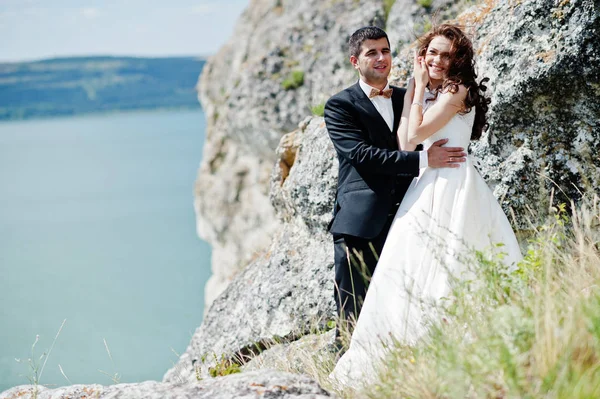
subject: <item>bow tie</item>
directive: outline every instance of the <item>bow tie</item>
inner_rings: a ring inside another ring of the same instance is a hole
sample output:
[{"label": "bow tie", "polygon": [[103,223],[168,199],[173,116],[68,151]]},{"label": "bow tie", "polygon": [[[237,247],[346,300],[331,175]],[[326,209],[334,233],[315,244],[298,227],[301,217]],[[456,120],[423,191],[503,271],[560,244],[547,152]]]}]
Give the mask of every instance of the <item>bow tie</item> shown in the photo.
[{"label": "bow tie", "polygon": [[369,93],[369,98],[373,98],[380,95],[388,99],[391,98],[393,90],[394,89],[390,88],[385,90],[381,90],[373,89],[372,87],[370,94]]}]

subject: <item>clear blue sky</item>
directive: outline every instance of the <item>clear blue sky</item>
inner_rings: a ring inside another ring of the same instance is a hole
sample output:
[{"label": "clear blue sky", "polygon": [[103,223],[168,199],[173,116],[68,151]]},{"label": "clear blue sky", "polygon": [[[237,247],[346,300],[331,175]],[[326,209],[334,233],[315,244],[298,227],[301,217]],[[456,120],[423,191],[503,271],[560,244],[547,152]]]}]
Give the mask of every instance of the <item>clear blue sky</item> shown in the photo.
[{"label": "clear blue sky", "polygon": [[232,34],[235,23],[242,12],[249,4],[249,0],[0,0],[0,61],[12,61],[31,60],[59,56],[88,55],[132,55],[136,56],[205,55],[213,54]]}]

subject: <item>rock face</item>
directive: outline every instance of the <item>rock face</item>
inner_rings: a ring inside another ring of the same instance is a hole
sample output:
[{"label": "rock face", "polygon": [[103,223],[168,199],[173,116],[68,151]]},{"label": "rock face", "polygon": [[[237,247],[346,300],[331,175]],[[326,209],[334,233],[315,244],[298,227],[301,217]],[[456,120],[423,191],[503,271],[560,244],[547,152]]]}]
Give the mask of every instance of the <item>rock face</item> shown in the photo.
[{"label": "rock face", "polygon": [[313,334],[305,336],[298,340],[291,343],[277,345],[260,353],[249,362],[243,366],[243,371],[258,370],[271,367],[280,370],[303,374],[313,374],[315,367],[330,370],[335,366],[335,349],[334,345],[335,335],[334,329],[324,334]]},{"label": "rock face", "polygon": [[[484,3],[462,14],[457,20],[470,28],[478,51],[477,61],[480,78],[489,77],[488,90],[492,101],[488,118],[489,129],[480,140],[471,144],[471,152],[478,162],[480,172],[501,202],[506,212],[514,212],[517,216],[517,228],[525,229],[529,227],[527,206],[546,210],[553,190],[555,201],[566,202],[579,199],[581,189],[598,192],[600,185],[600,159],[597,154],[600,143],[600,46],[597,39],[600,33],[600,6],[592,0],[580,0],[557,2],[550,0],[536,0],[517,3],[510,2]],[[404,82],[412,67],[406,56],[394,59],[393,82]]]},{"label": "rock face", "polygon": [[303,335],[328,329],[327,323],[335,318],[332,271],[333,261],[333,247],[326,229],[335,193],[337,161],[322,118],[316,117],[303,122],[298,129],[282,138],[278,153],[280,158],[273,171],[271,182],[271,194],[281,225],[266,253],[243,270],[215,301],[178,364],[165,375],[165,381],[193,380],[198,372],[205,375],[208,367],[223,357],[240,361],[252,356],[275,342],[290,342]]},{"label": "rock face", "polygon": [[93,385],[76,385],[54,389],[47,389],[39,385],[37,395],[34,395],[35,387],[31,386],[18,386],[0,394],[0,399],[57,399],[61,398],[78,399],[92,398],[107,399],[138,399],[142,398],[153,399],[194,399],[267,398],[291,399],[296,398],[328,398],[332,397],[315,383],[305,376],[264,369],[257,372],[249,372],[211,379],[188,384],[148,382],[132,384],[121,384],[109,386]]},{"label": "rock face", "polygon": [[355,28],[369,24],[384,25],[381,0],[362,2],[351,0],[310,0],[301,2],[290,0],[253,0],[241,17],[232,38],[206,65],[201,76],[200,97],[207,119],[207,136],[203,158],[195,188],[195,206],[199,235],[213,247],[212,276],[206,288],[206,309],[239,271],[266,249],[273,235],[280,227],[269,199],[269,177],[275,157],[275,150],[281,137],[295,128],[299,122],[312,113],[310,108],[323,104],[325,100],[356,77],[347,59],[346,41]]},{"label": "rock face", "polygon": [[459,0],[423,0],[419,1],[411,0],[396,0],[389,11],[389,15],[387,19],[386,28],[391,44],[394,53],[398,52],[405,46],[415,41],[416,38],[430,29],[432,23],[445,21],[453,19],[463,11],[467,3]]},{"label": "rock face", "polygon": [[[473,146],[473,153],[481,162],[480,171],[498,198],[502,198],[505,209],[512,208],[523,222],[520,227],[525,228],[526,205],[548,204],[551,189],[555,191],[555,199],[562,202],[580,198],[580,189],[588,188],[598,193],[600,189],[600,122],[600,3],[592,0],[572,0],[564,1],[539,0],[514,4],[506,2],[499,5],[486,15],[477,30],[477,39],[481,52],[479,62],[480,74],[491,78],[489,86],[493,89],[489,134]],[[464,15],[465,20],[474,18],[469,15]]]}]

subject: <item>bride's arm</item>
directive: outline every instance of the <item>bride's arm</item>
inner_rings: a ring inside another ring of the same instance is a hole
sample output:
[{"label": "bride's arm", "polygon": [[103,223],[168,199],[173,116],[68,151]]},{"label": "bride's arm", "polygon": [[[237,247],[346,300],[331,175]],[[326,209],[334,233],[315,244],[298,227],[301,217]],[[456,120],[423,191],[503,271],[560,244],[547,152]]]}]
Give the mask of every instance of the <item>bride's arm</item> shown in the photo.
[{"label": "bride's arm", "polygon": [[401,116],[400,122],[397,133],[397,137],[399,149],[406,151],[412,151],[416,148],[416,144],[411,144],[408,139],[408,124],[410,111],[414,93],[414,88],[415,86],[413,77],[408,81],[407,90],[404,97],[403,109]]},{"label": "bride's arm", "polygon": [[[440,97],[436,103],[423,114],[422,113],[420,104],[415,104],[417,101],[419,90],[425,91],[417,85],[415,93],[415,99],[411,108],[408,124],[408,142],[414,145],[419,144],[439,130],[451,120],[454,115],[460,111],[467,92],[465,86],[460,86],[457,93],[446,92],[439,95]],[[422,94],[420,97],[422,102]]]},{"label": "bride's arm", "polygon": [[427,70],[424,61],[418,59],[415,63],[415,91],[408,119],[407,140],[410,144],[415,145],[419,144],[443,127],[461,109],[467,94],[467,89],[461,85],[456,93],[447,92],[439,94],[439,98],[435,104],[423,114],[422,108],[426,83],[428,81]]}]

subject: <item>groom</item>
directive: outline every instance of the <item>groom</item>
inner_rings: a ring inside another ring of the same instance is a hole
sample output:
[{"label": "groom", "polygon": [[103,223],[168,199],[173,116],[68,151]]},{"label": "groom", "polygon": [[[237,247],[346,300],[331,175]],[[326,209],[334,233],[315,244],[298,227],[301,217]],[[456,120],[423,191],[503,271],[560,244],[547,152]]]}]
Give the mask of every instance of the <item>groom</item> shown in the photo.
[{"label": "groom", "polygon": [[[366,279],[372,275],[395,214],[404,195],[413,178],[418,176],[420,167],[456,167],[458,162],[465,162],[463,148],[447,148],[442,146],[447,140],[439,140],[426,151],[399,151],[396,135],[403,108],[405,89],[389,86],[387,78],[391,70],[392,59],[389,40],[386,33],[380,28],[371,26],[358,29],[349,39],[350,61],[359,74],[359,82],[331,97],[326,103],[324,116],[329,135],[337,152],[339,163],[338,185],[333,218],[330,227],[334,242],[335,284],[335,299],[340,320],[336,333],[339,339],[341,323],[357,318],[368,287]],[[350,330],[352,323],[342,327]]]}]

